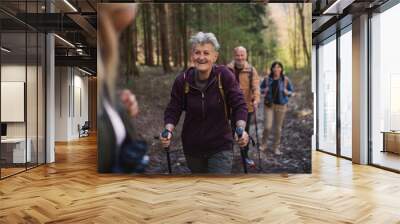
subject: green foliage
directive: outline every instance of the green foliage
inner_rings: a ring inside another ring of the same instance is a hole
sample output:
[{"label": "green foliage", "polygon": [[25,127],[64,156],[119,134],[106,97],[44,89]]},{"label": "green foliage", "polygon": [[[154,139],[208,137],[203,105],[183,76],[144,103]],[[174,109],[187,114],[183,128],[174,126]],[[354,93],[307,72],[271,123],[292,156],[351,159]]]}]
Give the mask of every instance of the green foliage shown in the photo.
[{"label": "green foliage", "polygon": [[249,61],[259,70],[263,70],[267,64],[276,52],[277,42],[276,36],[272,35],[267,35],[267,39],[263,34],[272,33],[274,26],[273,22],[269,17],[269,12],[264,4],[189,4],[189,17],[188,19],[189,33],[193,34],[199,31],[207,32],[211,32],[215,34],[221,46],[219,59],[218,63],[226,64],[233,58],[233,48],[240,45],[244,46],[249,51]]},{"label": "green foliage", "polygon": [[[245,3],[241,4],[234,3],[230,4],[220,3],[196,4],[188,4],[180,3],[178,4],[168,4],[167,8],[168,30],[167,36],[170,47],[170,53],[171,65],[182,64],[181,62],[176,63],[176,58],[172,55],[176,55],[176,51],[184,52],[188,51],[188,43],[191,36],[200,31],[205,32],[211,32],[215,34],[221,46],[218,63],[223,64],[229,63],[233,58],[233,49],[238,46],[244,46],[248,51],[248,60],[261,73],[266,71],[271,63],[279,57],[279,49],[281,49],[277,29],[279,29],[272,19],[269,7],[263,4],[252,3],[252,4]],[[143,27],[143,13],[141,13],[144,7],[150,7],[150,4],[142,4],[136,20],[137,28],[137,64],[141,65],[145,64],[145,50],[144,37],[146,32]],[[159,41],[160,35],[157,36],[155,31],[159,18],[154,11],[151,15],[151,24],[149,27],[153,30],[152,35],[153,47]],[[153,48],[153,57],[157,58],[157,52]],[[178,38],[181,45],[177,45],[176,39]],[[186,36],[182,31],[186,30]],[[126,46],[128,49],[134,46]],[[187,18],[183,22],[182,18]]]}]

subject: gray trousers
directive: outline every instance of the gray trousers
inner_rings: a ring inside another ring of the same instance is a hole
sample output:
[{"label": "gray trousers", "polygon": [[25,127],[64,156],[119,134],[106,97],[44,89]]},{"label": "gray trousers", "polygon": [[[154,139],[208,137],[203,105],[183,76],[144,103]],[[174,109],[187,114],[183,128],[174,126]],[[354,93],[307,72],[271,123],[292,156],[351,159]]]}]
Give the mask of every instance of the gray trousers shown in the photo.
[{"label": "gray trousers", "polygon": [[227,151],[222,151],[212,155],[209,157],[198,157],[190,155],[185,154],[185,158],[189,168],[190,169],[192,173],[201,173],[224,174],[230,174],[231,172],[233,161],[233,150],[225,150]]}]

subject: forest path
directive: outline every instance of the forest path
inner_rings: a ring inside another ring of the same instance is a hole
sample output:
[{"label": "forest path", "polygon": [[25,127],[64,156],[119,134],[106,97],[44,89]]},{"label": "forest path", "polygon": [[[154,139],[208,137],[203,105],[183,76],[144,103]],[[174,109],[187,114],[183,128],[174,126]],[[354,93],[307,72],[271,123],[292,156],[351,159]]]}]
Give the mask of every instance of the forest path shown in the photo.
[{"label": "forest path", "polygon": [[[163,173],[167,172],[167,165],[165,153],[158,140],[153,139],[163,128],[163,114],[170,97],[171,88],[176,75],[163,75],[159,68],[146,68],[146,72],[142,72],[141,77],[135,77],[128,85],[136,96],[139,103],[140,111],[139,115],[135,120],[135,128],[140,131],[140,136],[144,138],[149,145],[149,149],[150,163],[145,173]],[[265,153],[261,152],[262,166],[262,173],[307,173],[311,172],[311,138],[313,131],[313,121],[312,108],[308,109],[299,109],[304,107],[302,97],[305,94],[304,85],[293,79],[296,95],[290,99],[282,133],[281,147],[282,155],[276,155],[269,150]],[[182,116],[175,132],[175,136],[171,145],[171,154],[172,168],[173,172],[179,174],[190,173],[183,154],[180,136],[184,116]],[[242,173],[242,166],[239,149],[236,145],[234,151],[234,162],[232,173]],[[258,155],[256,147],[251,145],[249,155],[256,163],[257,169],[249,169],[249,172],[254,173],[261,172],[258,170],[259,164],[258,159]],[[258,135],[261,142],[263,127],[263,106],[260,105],[257,119],[258,125]],[[250,134],[256,141],[254,119],[250,130]],[[269,140],[269,146],[271,146],[271,141]]]}]

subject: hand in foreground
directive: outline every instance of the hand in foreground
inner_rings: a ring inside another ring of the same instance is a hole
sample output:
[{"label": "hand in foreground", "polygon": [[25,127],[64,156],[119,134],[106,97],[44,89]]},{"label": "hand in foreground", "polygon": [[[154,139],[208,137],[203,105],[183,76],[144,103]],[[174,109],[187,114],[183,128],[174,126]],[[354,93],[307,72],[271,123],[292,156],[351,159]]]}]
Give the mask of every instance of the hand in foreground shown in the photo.
[{"label": "hand in foreground", "polygon": [[172,132],[171,132],[167,129],[164,130],[164,131],[160,133],[160,138],[163,148],[168,148],[170,145],[172,136]]},{"label": "hand in foreground", "polygon": [[136,117],[139,113],[139,107],[135,96],[130,90],[126,89],[125,89],[121,92],[120,97],[123,104],[127,110],[129,115],[132,117]]},{"label": "hand in foreground", "polygon": [[249,141],[249,137],[247,132],[243,130],[242,129],[242,133],[241,138],[238,137],[238,133],[236,130],[235,135],[235,139],[239,146],[241,147],[245,147],[248,143]]}]

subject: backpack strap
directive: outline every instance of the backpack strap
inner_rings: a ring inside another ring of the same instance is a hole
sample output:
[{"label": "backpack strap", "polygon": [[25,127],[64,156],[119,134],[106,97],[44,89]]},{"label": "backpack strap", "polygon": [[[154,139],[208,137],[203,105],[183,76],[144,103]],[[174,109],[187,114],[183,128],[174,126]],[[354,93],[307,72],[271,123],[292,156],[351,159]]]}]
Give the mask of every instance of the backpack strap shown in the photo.
[{"label": "backpack strap", "polygon": [[265,96],[267,96],[269,91],[270,91],[269,84],[271,83],[269,82],[270,76],[268,75],[264,78],[265,82]]},{"label": "backpack strap", "polygon": [[[227,107],[225,95],[223,85],[221,79],[221,73],[218,73],[217,77],[218,81],[218,88],[222,98],[224,106],[224,109],[225,117],[227,121],[229,120],[228,115],[228,109]],[[186,71],[183,75],[184,81],[184,88],[183,101],[184,99],[183,108],[182,108],[185,112],[187,108],[187,94],[188,94],[190,89],[188,81],[187,82]]]},{"label": "backpack strap", "polygon": [[284,81],[284,85],[285,89],[287,89],[288,83],[288,78],[287,77],[283,75]]},{"label": "backpack strap", "polygon": [[254,91],[253,80],[253,68],[250,64],[250,68],[249,83],[249,88],[251,92],[252,95],[254,95]]},{"label": "backpack strap", "polygon": [[[284,86],[285,90],[290,91],[288,90],[289,78],[286,77],[288,76],[284,76]],[[287,95],[290,97],[292,94]]]},{"label": "backpack strap", "polygon": [[189,92],[189,84],[187,80],[186,74],[186,70],[183,75],[184,81],[184,87],[183,102],[182,110],[185,111],[186,111],[187,107],[187,95]]},{"label": "backpack strap", "polygon": [[226,120],[228,121],[228,110],[225,98],[225,95],[223,87],[221,80],[221,73],[218,73],[217,77],[218,79],[218,86],[220,93],[221,94],[224,105],[224,109],[225,115]]}]

